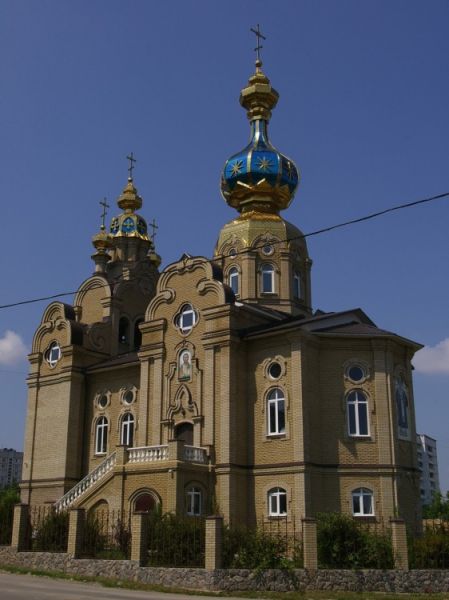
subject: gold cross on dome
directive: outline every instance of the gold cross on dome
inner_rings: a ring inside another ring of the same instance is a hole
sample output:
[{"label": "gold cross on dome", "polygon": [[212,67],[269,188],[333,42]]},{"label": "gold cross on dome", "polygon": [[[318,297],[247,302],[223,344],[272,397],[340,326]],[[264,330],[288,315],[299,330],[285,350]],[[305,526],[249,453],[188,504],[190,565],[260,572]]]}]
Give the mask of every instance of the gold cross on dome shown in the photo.
[{"label": "gold cross on dome", "polygon": [[133,152],[131,152],[131,154],[125,157],[130,161],[130,164],[128,168],[129,174],[129,179],[131,180],[133,179],[132,174],[133,169],[135,168],[133,163],[137,162],[137,161],[134,157]]},{"label": "gold cross on dome", "polygon": [[260,51],[263,47],[260,43],[260,39],[266,40],[266,37],[260,32],[260,28],[258,23],[257,26],[257,30],[253,28],[249,30],[254,33],[256,35],[257,39],[257,45],[255,49],[254,49],[256,53],[258,63],[259,62],[261,62],[260,55]]},{"label": "gold cross on dome", "polygon": [[105,228],[105,219],[107,212],[107,208],[111,207],[107,204],[106,199],[106,197],[104,197],[103,201],[100,201],[99,204],[103,207],[103,211],[101,215],[102,221],[101,229],[104,230]]}]

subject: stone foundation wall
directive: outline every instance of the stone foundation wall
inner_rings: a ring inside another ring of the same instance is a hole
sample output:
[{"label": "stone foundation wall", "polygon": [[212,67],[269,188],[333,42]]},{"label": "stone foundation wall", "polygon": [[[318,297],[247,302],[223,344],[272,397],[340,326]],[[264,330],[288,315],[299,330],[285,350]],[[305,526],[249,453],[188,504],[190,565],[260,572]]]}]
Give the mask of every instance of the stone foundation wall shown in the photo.
[{"label": "stone foundation wall", "polygon": [[82,559],[74,559],[64,553],[24,552],[17,552],[9,547],[0,547],[0,565],[17,566],[45,571],[58,571],[74,575],[94,577],[98,576],[117,579],[138,581],[143,583],[188,589],[235,591],[249,590],[258,591],[267,590],[271,591],[310,590],[402,592],[414,593],[449,592],[449,570],[414,570],[410,571],[388,570],[321,570],[308,571],[303,569],[289,570],[270,570],[259,572],[235,569],[229,570],[221,569],[210,571],[203,569],[141,567],[134,561]]}]

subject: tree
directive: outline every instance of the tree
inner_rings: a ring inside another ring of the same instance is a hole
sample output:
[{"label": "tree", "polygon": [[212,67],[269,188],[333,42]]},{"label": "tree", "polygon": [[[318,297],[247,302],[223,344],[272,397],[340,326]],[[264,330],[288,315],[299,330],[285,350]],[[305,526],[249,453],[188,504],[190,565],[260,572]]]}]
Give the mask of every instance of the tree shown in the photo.
[{"label": "tree", "polygon": [[449,490],[444,497],[440,492],[433,494],[432,502],[430,504],[423,507],[423,518],[432,519],[440,519],[449,521]]}]

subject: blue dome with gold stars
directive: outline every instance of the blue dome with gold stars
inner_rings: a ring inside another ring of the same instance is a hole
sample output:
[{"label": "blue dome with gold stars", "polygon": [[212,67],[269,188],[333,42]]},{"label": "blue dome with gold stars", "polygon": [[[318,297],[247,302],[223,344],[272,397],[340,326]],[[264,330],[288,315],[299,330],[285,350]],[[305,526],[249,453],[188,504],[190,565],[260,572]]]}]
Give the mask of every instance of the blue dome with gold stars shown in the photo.
[{"label": "blue dome with gold stars", "polygon": [[221,191],[228,204],[241,212],[252,210],[267,212],[276,212],[288,207],[294,195],[299,182],[299,174],[294,162],[275,149],[269,141],[267,129],[272,109],[276,105],[279,95],[271,86],[270,81],[261,70],[261,61],[256,61],[256,74],[249,79],[248,86],[241,92],[240,103],[247,109],[251,127],[251,141],[244,149],[230,157],[226,162],[223,171]]}]

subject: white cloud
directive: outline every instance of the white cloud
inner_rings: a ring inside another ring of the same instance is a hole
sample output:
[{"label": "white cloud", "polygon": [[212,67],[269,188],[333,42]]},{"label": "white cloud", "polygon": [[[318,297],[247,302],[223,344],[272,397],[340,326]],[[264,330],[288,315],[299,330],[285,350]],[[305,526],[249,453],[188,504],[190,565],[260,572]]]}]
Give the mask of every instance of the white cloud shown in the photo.
[{"label": "white cloud", "polygon": [[417,352],[417,353],[413,360],[413,364],[418,372],[430,374],[438,373],[449,374],[449,338],[447,338],[432,347],[428,346]]},{"label": "white cloud", "polygon": [[0,365],[10,365],[17,364],[26,357],[28,351],[21,337],[13,331],[7,330],[2,338],[0,336]]}]

